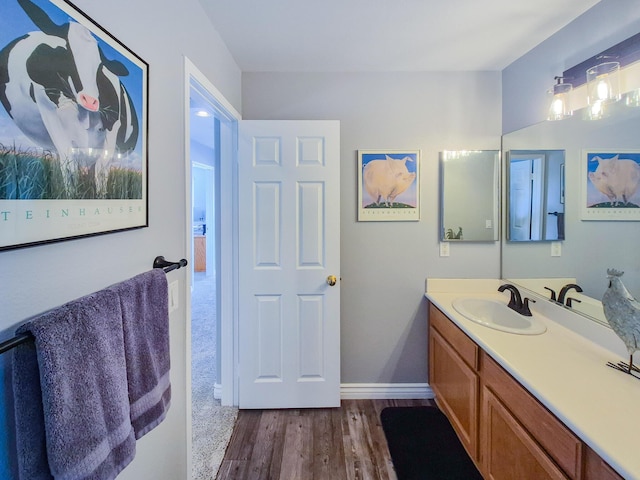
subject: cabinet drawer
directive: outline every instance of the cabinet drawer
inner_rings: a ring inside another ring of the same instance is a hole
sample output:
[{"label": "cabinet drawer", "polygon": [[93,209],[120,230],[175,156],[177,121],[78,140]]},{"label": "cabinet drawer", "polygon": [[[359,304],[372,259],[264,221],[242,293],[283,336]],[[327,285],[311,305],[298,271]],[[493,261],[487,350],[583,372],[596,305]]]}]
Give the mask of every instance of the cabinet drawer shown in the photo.
[{"label": "cabinet drawer", "polygon": [[570,478],[577,479],[581,478],[582,472],[582,442],[550,412],[530,394],[500,366],[484,352],[482,352],[482,372],[481,376],[485,385],[508,406],[511,413],[564,471]]},{"label": "cabinet drawer", "polygon": [[429,319],[430,325],[438,331],[442,336],[453,348],[466,363],[473,369],[477,371],[479,367],[479,347],[461,330],[436,307],[432,303],[429,306]]}]

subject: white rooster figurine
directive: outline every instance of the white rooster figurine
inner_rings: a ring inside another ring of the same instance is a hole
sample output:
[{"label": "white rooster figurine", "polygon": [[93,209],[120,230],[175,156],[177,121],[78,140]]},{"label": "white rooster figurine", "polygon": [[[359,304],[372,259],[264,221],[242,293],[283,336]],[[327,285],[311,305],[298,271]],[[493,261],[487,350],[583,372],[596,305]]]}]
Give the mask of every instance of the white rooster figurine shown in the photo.
[{"label": "white rooster figurine", "polygon": [[614,331],[622,340],[625,344],[630,356],[627,373],[631,374],[633,358],[633,353],[640,348],[640,302],[633,298],[622,282],[620,277],[625,273],[614,269],[608,269],[609,286],[603,296],[602,301],[604,313],[607,320]]}]

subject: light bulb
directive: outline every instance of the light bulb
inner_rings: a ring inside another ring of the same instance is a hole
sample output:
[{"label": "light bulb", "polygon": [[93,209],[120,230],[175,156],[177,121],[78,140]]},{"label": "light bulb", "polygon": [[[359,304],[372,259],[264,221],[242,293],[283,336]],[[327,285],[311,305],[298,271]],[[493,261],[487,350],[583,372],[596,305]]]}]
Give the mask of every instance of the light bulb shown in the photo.
[{"label": "light bulb", "polygon": [[600,80],[597,85],[596,89],[597,95],[598,100],[603,101],[608,99],[609,97],[610,89],[606,80]]}]

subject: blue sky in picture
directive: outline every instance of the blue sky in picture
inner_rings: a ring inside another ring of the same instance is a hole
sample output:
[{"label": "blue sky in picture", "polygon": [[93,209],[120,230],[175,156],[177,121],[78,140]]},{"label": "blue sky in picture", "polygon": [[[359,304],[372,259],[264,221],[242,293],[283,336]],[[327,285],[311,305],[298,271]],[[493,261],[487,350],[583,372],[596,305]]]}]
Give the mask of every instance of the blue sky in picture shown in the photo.
[{"label": "blue sky in picture", "polygon": [[[610,200],[605,194],[600,191],[589,177],[589,174],[594,173],[596,177],[601,177],[597,182],[602,182],[601,186],[613,186],[613,190],[619,190],[623,184],[628,188],[632,185],[635,179],[637,189],[634,195],[627,199],[631,204],[640,205],[640,186],[638,177],[633,175],[633,170],[640,169],[627,162],[632,161],[640,166],[640,152],[631,152],[625,151],[613,152],[591,151],[586,154],[585,162],[587,162],[587,178],[583,180],[587,183],[587,205],[589,206],[601,203],[608,203]],[[610,160],[617,155],[618,161],[615,171],[611,169]],[[606,174],[606,178],[601,175]],[[617,200],[621,201],[622,197]]]},{"label": "blue sky in picture", "polygon": [[[362,153],[362,169],[369,163],[374,160],[385,160],[387,156],[395,160],[401,160],[407,157],[411,158],[405,164],[406,168],[409,173],[413,173],[417,172],[419,159],[417,153],[408,151],[396,153],[394,152],[388,153],[383,151],[372,153]],[[394,201],[396,203],[404,203],[413,207],[417,207],[417,186],[419,179],[417,174],[416,178],[408,189],[398,196]],[[363,183],[362,188],[362,207],[372,204],[376,199],[371,199],[366,190]]]},{"label": "blue sky in picture", "polygon": [[[34,4],[42,8],[53,22],[59,25],[73,21],[81,23],[90,30],[107,58],[113,60],[118,60],[124,64],[129,71],[129,75],[120,78],[134,104],[141,131],[134,154],[136,158],[141,159],[142,152],[143,118],[143,89],[146,83],[143,70],[140,63],[136,64],[133,60],[135,57],[123,47],[80,14],[76,13],[70,6],[62,1],[58,2],[60,7],[48,0],[32,0]],[[0,0],[0,50],[13,40],[30,32],[40,31],[15,0]],[[0,108],[0,144],[11,147],[15,145],[35,146],[15,125],[13,121],[4,108]]]}]

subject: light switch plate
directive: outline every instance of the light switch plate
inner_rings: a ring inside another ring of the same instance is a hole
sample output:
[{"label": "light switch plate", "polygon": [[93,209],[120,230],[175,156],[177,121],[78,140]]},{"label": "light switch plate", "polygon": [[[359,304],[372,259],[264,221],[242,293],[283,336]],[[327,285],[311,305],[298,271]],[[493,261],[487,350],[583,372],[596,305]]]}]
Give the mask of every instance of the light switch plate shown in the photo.
[{"label": "light switch plate", "polygon": [[450,243],[448,242],[442,242],[438,245],[440,245],[440,256],[442,257],[446,257],[450,256]]},{"label": "light switch plate", "polygon": [[179,281],[175,280],[169,284],[169,313],[179,308]]},{"label": "light switch plate", "polygon": [[559,257],[561,256],[562,244],[561,242],[551,242],[551,256],[554,257]]}]

